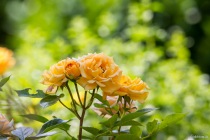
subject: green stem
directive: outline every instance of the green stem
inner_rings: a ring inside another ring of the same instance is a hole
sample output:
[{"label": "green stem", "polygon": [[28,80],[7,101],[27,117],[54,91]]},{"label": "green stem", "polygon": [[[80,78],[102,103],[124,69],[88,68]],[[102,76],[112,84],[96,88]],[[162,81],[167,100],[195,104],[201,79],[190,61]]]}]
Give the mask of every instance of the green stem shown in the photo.
[{"label": "green stem", "polygon": [[[126,101],[124,97],[124,103],[122,116],[121,114],[120,117],[121,118],[125,115],[126,111],[126,106],[127,102]],[[120,125],[118,129],[118,133],[120,136],[121,128],[123,126]]]},{"label": "green stem", "polygon": [[80,116],[75,113],[72,109],[68,107],[59,99],[59,102],[66,108],[70,111],[79,119],[80,119]]},{"label": "green stem", "polygon": [[89,101],[89,102],[86,108],[87,109],[92,105],[94,98],[95,93],[95,89],[93,89],[93,92],[90,100]]},{"label": "green stem", "polygon": [[121,124],[118,129],[118,133],[120,136],[121,128]]},{"label": "green stem", "polygon": [[74,109],[74,111],[77,115],[78,117],[79,115],[76,107],[76,103],[74,99],[70,88],[68,84],[69,83],[66,83],[66,87],[68,91],[72,101]]},{"label": "green stem", "polygon": [[80,97],[79,94],[78,87],[76,82],[74,82],[75,87],[76,91],[79,101],[79,102],[82,107],[82,102]]},{"label": "green stem", "polygon": [[85,115],[86,111],[87,108],[85,107],[86,105],[87,91],[85,91],[84,99],[84,103],[82,107],[82,112],[80,120],[79,131],[78,140],[82,140],[82,129]]},{"label": "green stem", "polygon": [[68,136],[72,138],[73,136],[70,135],[68,131],[65,131]]}]

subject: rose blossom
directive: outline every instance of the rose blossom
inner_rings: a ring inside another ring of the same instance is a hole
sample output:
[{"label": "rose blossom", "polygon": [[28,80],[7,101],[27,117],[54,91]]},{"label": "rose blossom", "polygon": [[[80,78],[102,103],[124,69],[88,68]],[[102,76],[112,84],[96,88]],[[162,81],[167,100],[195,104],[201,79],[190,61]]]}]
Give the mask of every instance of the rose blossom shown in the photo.
[{"label": "rose blossom", "polygon": [[43,78],[44,79],[40,82],[45,85],[49,85],[47,92],[52,92],[54,88],[60,86],[69,79],[75,79],[79,77],[80,76],[79,65],[76,60],[75,60],[68,58],[63,60],[62,60],[55,64],[51,66],[49,70],[45,70],[42,76]]},{"label": "rose blossom", "polygon": [[126,95],[130,97],[132,100],[136,100],[140,102],[141,103],[143,103],[146,98],[147,98],[148,94],[147,90],[148,88],[147,84],[144,82],[139,78],[137,78],[133,80],[131,80],[131,78],[127,76],[123,75],[121,78],[120,82],[121,86],[114,94],[114,95],[118,95],[122,96]]},{"label": "rose blossom", "polygon": [[12,58],[13,52],[6,48],[2,47],[0,47],[0,75],[1,75],[9,68],[14,65],[15,61],[13,57]]},{"label": "rose blossom", "polygon": [[98,86],[105,92],[108,94],[112,94],[115,91],[120,87],[119,82],[122,72],[118,66],[114,63],[113,58],[109,57],[102,53],[97,54],[95,53],[93,54],[89,54],[79,59],[80,68],[81,76],[77,82],[86,90],[91,90],[97,87]]}]

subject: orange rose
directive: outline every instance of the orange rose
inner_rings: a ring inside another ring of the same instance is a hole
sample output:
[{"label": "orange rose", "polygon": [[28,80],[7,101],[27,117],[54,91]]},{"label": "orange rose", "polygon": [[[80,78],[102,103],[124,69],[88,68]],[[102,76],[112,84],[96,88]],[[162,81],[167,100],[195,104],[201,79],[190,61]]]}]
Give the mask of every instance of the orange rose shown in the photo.
[{"label": "orange rose", "polygon": [[67,61],[66,64],[65,68],[65,72],[66,76],[70,79],[77,79],[80,75],[79,64],[76,60],[70,59],[65,60]]},{"label": "orange rose", "polygon": [[13,120],[9,122],[1,113],[0,116],[0,136],[2,134],[6,135],[4,134],[10,134],[13,129],[14,131],[14,125],[13,127],[14,123],[13,125]]},{"label": "orange rose", "polygon": [[0,47],[0,75],[1,75],[9,68],[14,65],[15,61],[13,57],[12,58],[13,52],[6,48],[2,47]]},{"label": "orange rose", "polygon": [[76,79],[79,75],[80,77],[79,65],[76,61],[69,58],[62,60],[50,67],[51,68],[47,71],[45,70],[42,76],[43,77],[42,84],[49,85],[47,92],[54,92],[55,87],[61,86],[61,85],[69,79],[66,78],[72,79]]},{"label": "orange rose", "polygon": [[114,62],[112,58],[107,56],[102,53],[96,54],[89,54],[79,59],[81,76],[77,82],[86,90],[91,90],[97,87],[98,86],[105,92],[109,94],[113,93],[115,91],[120,87],[119,82],[122,72],[119,68]]},{"label": "orange rose", "polygon": [[[108,111],[112,112],[112,114],[117,114],[118,112],[122,113],[123,111],[124,104],[124,100],[123,98],[121,102],[117,102],[119,96],[107,96],[106,100],[109,102],[110,108],[106,107],[108,108],[93,108],[94,111],[99,115],[106,116],[104,117],[110,118],[111,116],[111,114],[106,110],[110,110]],[[130,110],[126,111],[126,114],[134,112],[138,109],[136,108],[134,103],[132,102],[131,104],[127,103],[126,104],[126,108]],[[117,105],[119,109],[117,110],[113,108],[115,106]],[[98,103],[100,104],[100,102],[95,102]],[[111,107],[111,111],[110,109]]]},{"label": "orange rose", "polygon": [[132,100],[136,100],[140,102],[141,103],[143,103],[146,98],[147,98],[148,94],[147,90],[148,88],[147,84],[143,82],[140,78],[137,78],[133,80],[130,79],[130,77],[123,75],[121,78],[120,82],[121,86],[114,94],[114,95],[118,95],[122,96],[126,95],[130,97]]}]

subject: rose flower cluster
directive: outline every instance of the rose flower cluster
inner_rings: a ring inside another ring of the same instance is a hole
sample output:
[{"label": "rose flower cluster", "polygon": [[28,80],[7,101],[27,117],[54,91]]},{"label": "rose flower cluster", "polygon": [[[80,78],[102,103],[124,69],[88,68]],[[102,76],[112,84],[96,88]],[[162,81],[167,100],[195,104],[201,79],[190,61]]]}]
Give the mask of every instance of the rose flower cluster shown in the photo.
[{"label": "rose flower cluster", "polygon": [[85,91],[96,89],[98,86],[102,91],[104,99],[111,100],[116,99],[109,96],[129,96],[131,100],[135,100],[141,102],[142,104],[148,95],[148,88],[147,84],[143,82],[140,78],[136,78],[133,80],[127,76],[122,74],[122,71],[112,58],[102,53],[95,53],[93,54],[89,54],[81,57],[77,59],[73,59],[69,58],[62,60],[55,64],[51,66],[49,70],[44,71],[43,76],[42,74],[43,79],[41,83],[49,86],[46,91],[48,93],[55,93],[58,87],[62,86],[64,84],[69,80],[74,81],[84,88]]}]

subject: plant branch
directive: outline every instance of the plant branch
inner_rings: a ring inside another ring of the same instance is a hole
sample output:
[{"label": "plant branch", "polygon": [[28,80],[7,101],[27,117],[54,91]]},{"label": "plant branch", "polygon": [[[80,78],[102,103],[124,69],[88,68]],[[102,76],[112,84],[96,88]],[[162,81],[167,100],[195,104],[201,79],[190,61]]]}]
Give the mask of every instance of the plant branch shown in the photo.
[{"label": "plant branch", "polygon": [[70,88],[68,84],[69,83],[66,83],[66,87],[68,91],[73,104],[74,110],[74,111],[77,115],[78,116],[79,116],[76,106],[75,100],[74,99]]},{"label": "plant branch", "polygon": [[75,113],[72,109],[68,107],[59,99],[59,102],[66,108],[74,114],[75,114],[75,115],[79,120],[80,118],[80,116]]},{"label": "plant branch", "polygon": [[79,131],[78,140],[82,140],[82,130],[84,119],[84,118],[86,111],[87,108],[84,106],[86,106],[87,92],[86,90],[85,92],[84,99],[84,103],[82,107],[82,112],[80,120]]},{"label": "plant branch", "polygon": [[93,92],[90,100],[89,101],[89,102],[86,108],[87,109],[92,105],[94,98],[95,93],[95,89],[93,89]]},{"label": "plant branch", "polygon": [[76,82],[74,82],[75,87],[76,91],[79,101],[80,105],[83,106],[82,103],[81,99],[79,95],[78,87]]}]

